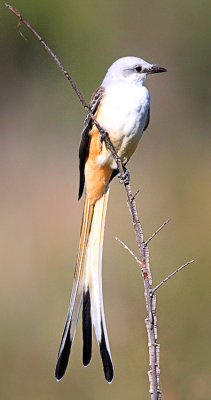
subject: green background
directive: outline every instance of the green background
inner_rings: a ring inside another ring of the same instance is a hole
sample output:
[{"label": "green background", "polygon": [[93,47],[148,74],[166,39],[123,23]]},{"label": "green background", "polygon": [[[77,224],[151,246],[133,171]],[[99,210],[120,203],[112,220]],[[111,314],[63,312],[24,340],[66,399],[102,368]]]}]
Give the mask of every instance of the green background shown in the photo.
[{"label": "green background", "polygon": [[[114,382],[110,385],[104,380],[98,348],[94,341],[93,360],[87,369],[82,366],[81,322],[80,321],[66,376],[59,384],[54,380],[54,369],[70,294],[78,244],[83,201],[77,202],[78,178],[78,147],[81,129],[85,113],[67,81],[36,39],[24,27],[20,28],[28,40],[23,40],[16,30],[17,20],[1,3],[0,13],[0,222],[1,281],[0,286],[0,376],[0,396],[1,400],[112,399],[148,399],[148,353],[144,319],[146,315],[140,271],[132,258],[115,240],[116,235],[138,254],[124,190],[116,180],[112,185],[106,224],[103,267],[104,304],[115,372]],[[158,340],[161,345],[161,385],[164,400],[208,400],[210,396],[211,359],[210,354],[210,301],[211,161],[211,143],[209,127],[210,56],[210,2],[197,0],[155,1],[128,0],[96,1],[21,0],[11,2],[37,30],[61,59],[88,101],[94,89],[99,86],[108,67],[119,57],[133,55],[167,68],[168,73],[151,77],[146,81],[151,93],[151,121],[129,166],[133,191],[141,190],[136,200],[146,239],[169,216],[172,222],[150,243],[151,266],[155,285],[175,269],[193,257],[196,262],[172,279],[158,291]]]}]

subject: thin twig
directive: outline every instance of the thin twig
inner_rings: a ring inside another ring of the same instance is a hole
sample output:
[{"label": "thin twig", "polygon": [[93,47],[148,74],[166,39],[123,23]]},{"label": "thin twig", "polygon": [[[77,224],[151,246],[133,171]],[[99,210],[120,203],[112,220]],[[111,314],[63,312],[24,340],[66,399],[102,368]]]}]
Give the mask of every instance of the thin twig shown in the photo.
[{"label": "thin twig", "polygon": [[[95,118],[77,86],[56,55],[49,47],[43,39],[29,23],[29,22],[24,19],[18,10],[14,9],[11,5],[5,3],[5,6],[19,18],[18,31],[20,23],[23,23],[35,36],[43,46],[48,53],[54,60],[65,76],[70,83],[77,96],[85,109],[90,116],[100,133],[102,140],[104,140],[108,149],[110,150],[117,164],[120,174],[120,178],[124,178],[125,171],[122,163],[116,152],[114,147],[109,138],[108,132],[104,130],[102,126],[98,122]],[[127,183],[124,184],[127,185]]]},{"label": "thin twig", "polygon": [[24,19],[18,10],[15,9],[10,5],[6,3],[5,2],[5,6],[11,11],[19,18],[18,31],[19,31],[21,23],[23,23],[35,36],[43,46],[45,49],[54,60],[59,67],[62,71],[70,83],[84,107],[88,112],[89,108],[84,99],[78,88],[68,73],[65,69],[62,64],[58,58],[48,46],[42,38],[36,31],[29,23],[29,22]]},{"label": "thin twig", "polygon": [[126,244],[117,237],[115,239],[121,244],[122,244],[123,247],[131,254],[138,264],[140,267],[142,263],[141,262],[138,258]]},{"label": "thin twig", "polygon": [[172,277],[177,273],[190,264],[194,262],[194,260],[190,260],[192,261],[189,261],[184,264],[177,269],[169,275],[154,288],[152,290],[152,294],[156,293],[154,292],[156,291],[165,283]]},{"label": "thin twig", "polygon": [[140,193],[140,189],[139,188],[133,196],[133,198],[134,200],[139,193]]},{"label": "thin twig", "polygon": [[20,20],[17,26],[18,31],[21,37],[26,41],[27,41],[27,39],[24,35],[20,30],[21,26],[21,22],[22,24],[21,20]]},{"label": "thin twig", "polygon": [[170,222],[170,218],[169,218],[155,231],[147,241],[145,241],[144,246],[146,247],[153,238],[164,228],[164,226]]}]

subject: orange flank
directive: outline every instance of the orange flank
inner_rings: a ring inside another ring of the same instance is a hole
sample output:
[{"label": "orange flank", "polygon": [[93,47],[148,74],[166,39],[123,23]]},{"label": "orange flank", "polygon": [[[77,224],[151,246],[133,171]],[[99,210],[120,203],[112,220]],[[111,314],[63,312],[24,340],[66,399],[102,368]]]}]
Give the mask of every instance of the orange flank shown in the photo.
[{"label": "orange flank", "polygon": [[90,204],[94,204],[103,195],[108,184],[112,173],[112,168],[107,165],[100,166],[97,162],[97,157],[101,154],[102,150],[102,144],[100,138],[99,132],[94,124],[90,133],[91,137],[90,141],[89,150],[89,154],[86,162],[85,169],[86,195],[90,202]]}]

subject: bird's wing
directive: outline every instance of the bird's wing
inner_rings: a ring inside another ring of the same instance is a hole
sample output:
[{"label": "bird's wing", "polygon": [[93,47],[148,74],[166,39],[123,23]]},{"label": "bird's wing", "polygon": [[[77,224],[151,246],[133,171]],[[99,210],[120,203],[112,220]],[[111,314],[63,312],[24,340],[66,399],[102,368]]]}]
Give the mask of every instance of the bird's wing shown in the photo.
[{"label": "bird's wing", "polygon": [[145,125],[143,130],[144,132],[147,128],[149,124],[150,120],[150,107],[149,107],[147,116]]}]

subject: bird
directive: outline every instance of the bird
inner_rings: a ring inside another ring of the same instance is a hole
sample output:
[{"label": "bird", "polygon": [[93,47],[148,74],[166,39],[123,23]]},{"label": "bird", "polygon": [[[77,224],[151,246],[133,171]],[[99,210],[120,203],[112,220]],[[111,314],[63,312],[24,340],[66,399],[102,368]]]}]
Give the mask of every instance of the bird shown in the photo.
[{"label": "bird", "polygon": [[[81,305],[82,307],[83,356],[83,363],[85,367],[90,363],[92,354],[92,346],[93,326],[101,355],[105,379],[111,384],[114,375],[113,366],[105,319],[102,289],[102,259],[105,219],[106,215],[110,182],[118,173],[117,165],[112,155],[101,136],[90,115],[88,113],[84,121],[79,149],[79,200],[85,190],[85,197],[78,253],[74,275],[72,292],[56,365],[55,376],[58,382],[64,376],[68,363],[71,349],[75,336]],[[101,85],[93,92],[89,107],[96,120],[108,134],[111,141],[126,170],[126,165],[133,154],[143,133],[148,126],[150,118],[150,94],[144,84],[148,75],[165,72],[165,68],[147,62],[140,58],[129,56],[120,58],[110,66]]]}]

